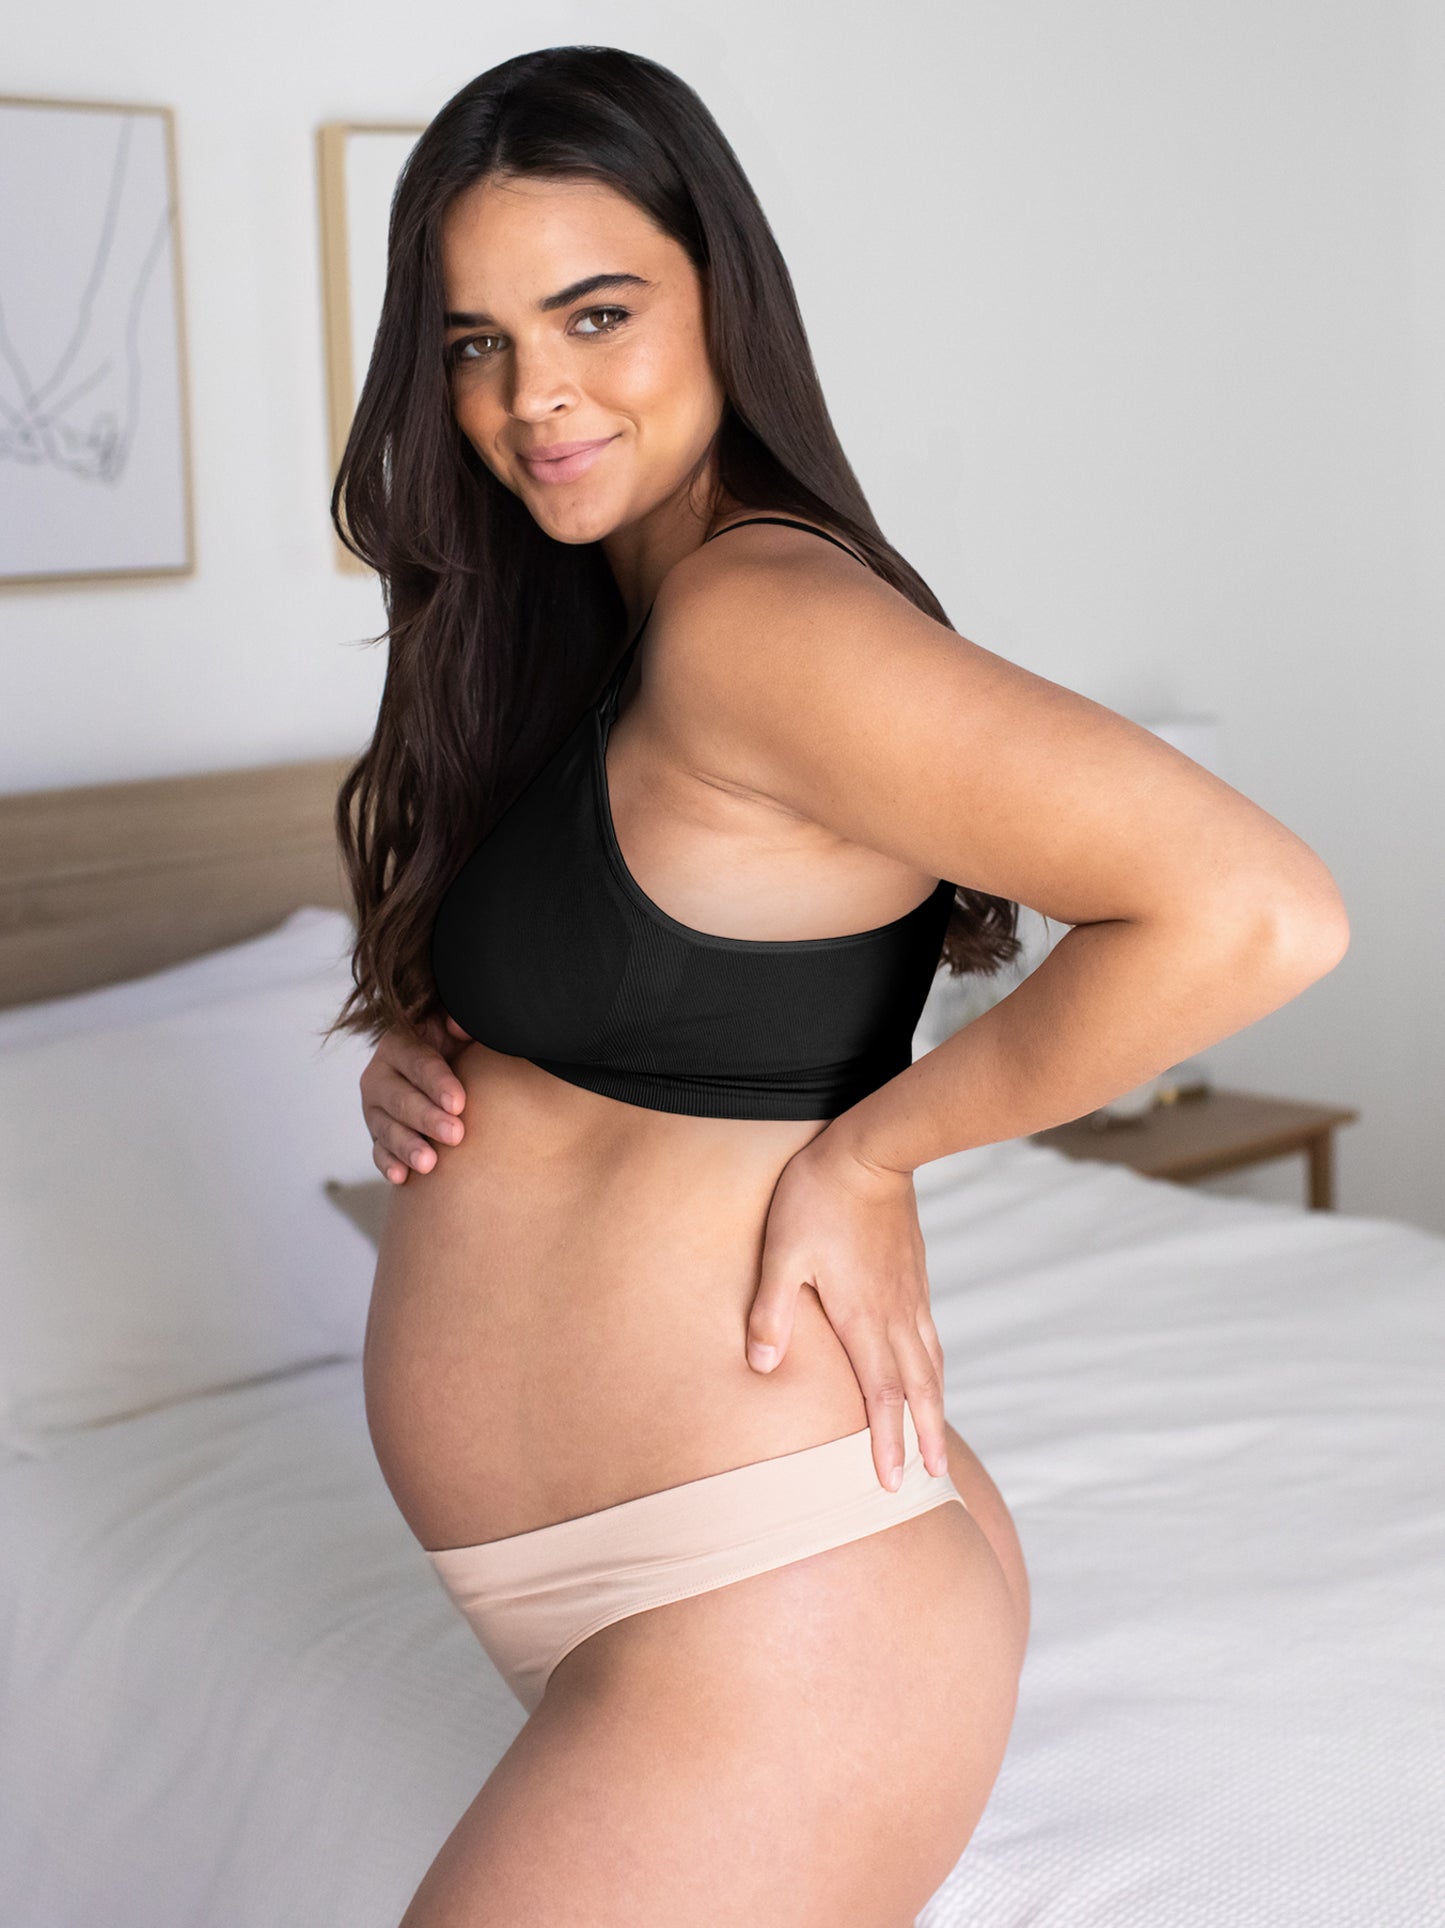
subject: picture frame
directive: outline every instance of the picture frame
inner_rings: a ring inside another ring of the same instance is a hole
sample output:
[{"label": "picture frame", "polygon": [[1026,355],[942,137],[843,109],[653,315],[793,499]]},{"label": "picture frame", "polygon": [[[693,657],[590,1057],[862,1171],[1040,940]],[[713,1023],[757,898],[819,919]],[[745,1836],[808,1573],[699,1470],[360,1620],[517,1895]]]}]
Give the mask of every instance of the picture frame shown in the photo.
[{"label": "picture frame", "polygon": [[[424,127],[421,123],[327,122],[317,129],[321,271],[330,471],[333,483],[351,427],[360,385],[373,349],[385,284],[388,230],[392,197],[401,168]],[[333,545],[338,566],[344,573],[371,573],[337,538]]]},{"label": "picture frame", "polygon": [[195,570],[192,452],[174,111],[165,105],[0,95],[0,527],[0,585],[41,584],[189,575]]}]

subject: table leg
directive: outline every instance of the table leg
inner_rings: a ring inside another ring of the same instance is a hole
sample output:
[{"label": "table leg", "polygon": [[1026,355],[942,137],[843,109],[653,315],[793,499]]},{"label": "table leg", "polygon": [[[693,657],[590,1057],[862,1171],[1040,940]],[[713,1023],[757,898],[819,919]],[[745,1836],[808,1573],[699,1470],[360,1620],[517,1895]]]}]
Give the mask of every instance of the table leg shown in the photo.
[{"label": "table leg", "polygon": [[1333,1210],[1333,1129],[1326,1127],[1310,1138],[1307,1148],[1309,1203],[1310,1209]]}]

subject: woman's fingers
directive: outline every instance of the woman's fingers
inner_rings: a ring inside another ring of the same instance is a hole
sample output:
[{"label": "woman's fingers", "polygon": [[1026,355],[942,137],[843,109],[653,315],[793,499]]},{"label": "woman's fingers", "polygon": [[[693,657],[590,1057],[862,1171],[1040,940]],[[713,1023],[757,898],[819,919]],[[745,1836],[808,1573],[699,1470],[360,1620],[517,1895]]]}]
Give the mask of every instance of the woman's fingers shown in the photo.
[{"label": "woman's fingers", "polygon": [[373,1162],[384,1177],[394,1184],[399,1185],[405,1182],[408,1175],[405,1165],[398,1162],[388,1150],[373,1139]]},{"label": "woman's fingers", "polygon": [[465,1130],[462,1121],[437,1107],[423,1092],[406,1079],[377,1066],[364,1091],[363,1114],[375,1146],[418,1171],[430,1171],[438,1156],[431,1140],[450,1145],[459,1143]]},{"label": "woman's fingers", "polygon": [[446,1057],[433,1047],[394,1031],[384,1034],[377,1047],[375,1062],[385,1065],[396,1075],[419,1090],[437,1107],[449,1116],[460,1114],[465,1104],[465,1088],[450,1067]]},{"label": "woman's fingers", "polygon": [[783,1271],[769,1267],[765,1260],[763,1277],[750,1308],[747,1330],[747,1354],[749,1365],[761,1372],[771,1372],[781,1362],[791,1336],[799,1284],[787,1282]]},{"label": "woman's fingers", "polygon": [[382,1173],[396,1183],[404,1182],[408,1166],[420,1172],[429,1171],[436,1162],[437,1154],[435,1148],[420,1137],[384,1114],[365,1115],[373,1143],[373,1161]]},{"label": "woman's fingers", "polygon": [[409,1077],[393,1070],[384,1062],[371,1067],[363,1076],[363,1110],[375,1130],[375,1121],[388,1119],[423,1135],[450,1143],[460,1142],[465,1128],[462,1120],[443,1108],[420,1086]]},{"label": "woman's fingers", "polygon": [[928,1304],[919,1307],[917,1319],[918,1329],[940,1383],[945,1377],[945,1355]]},{"label": "woman's fingers", "polygon": [[901,1481],[904,1447],[902,1414],[906,1395],[884,1327],[860,1315],[840,1327],[835,1320],[835,1330],[847,1352],[864,1399],[871,1434],[873,1461],[881,1484],[890,1491],[896,1490]]},{"label": "woman's fingers", "polygon": [[890,1491],[898,1490],[905,1455],[903,1417],[905,1405],[912,1415],[924,1463],[931,1474],[948,1472],[942,1378],[916,1325],[886,1326],[859,1315],[834,1328],[847,1351],[865,1401],[872,1438],[874,1464],[881,1483]]},{"label": "woman's fingers", "polygon": [[459,1113],[465,1105],[466,1091],[442,1054],[414,1036],[395,1030],[384,1033],[360,1078],[363,1116],[373,1141],[373,1162],[392,1183],[404,1183],[409,1168],[425,1173],[435,1166],[438,1154],[431,1140],[455,1146],[465,1134]]},{"label": "woman's fingers", "polygon": [[918,1437],[921,1456],[928,1471],[935,1476],[947,1474],[949,1470],[946,1430],[947,1422],[944,1404],[944,1383],[940,1360],[936,1363],[916,1322],[901,1326],[894,1340],[895,1357],[900,1365],[909,1408]]}]

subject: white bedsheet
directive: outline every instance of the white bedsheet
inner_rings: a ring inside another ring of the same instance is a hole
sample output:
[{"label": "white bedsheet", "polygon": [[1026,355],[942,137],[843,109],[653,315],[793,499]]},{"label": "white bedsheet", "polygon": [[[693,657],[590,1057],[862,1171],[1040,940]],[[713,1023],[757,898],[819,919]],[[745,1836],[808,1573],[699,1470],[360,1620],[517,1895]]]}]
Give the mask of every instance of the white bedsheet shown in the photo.
[{"label": "white bedsheet", "polygon": [[[1406,1226],[1195,1193],[1023,1144],[926,1168],[919,1183],[936,1317],[949,1359],[949,1416],[987,1463],[1017,1517],[1034,1584],[1034,1629],[1009,1756],[974,1841],[920,1920],[923,1928],[1438,1928],[1445,1920],[1445,1458],[1440,1423],[1445,1343],[1445,1240]],[[439,1844],[524,1717],[445,1598],[383,1487],[365,1431],[358,1364],[320,1366],[64,1437],[48,1459],[0,1465],[0,1635],[8,1664],[0,1711],[0,1921],[8,1928],[392,1928]]]}]

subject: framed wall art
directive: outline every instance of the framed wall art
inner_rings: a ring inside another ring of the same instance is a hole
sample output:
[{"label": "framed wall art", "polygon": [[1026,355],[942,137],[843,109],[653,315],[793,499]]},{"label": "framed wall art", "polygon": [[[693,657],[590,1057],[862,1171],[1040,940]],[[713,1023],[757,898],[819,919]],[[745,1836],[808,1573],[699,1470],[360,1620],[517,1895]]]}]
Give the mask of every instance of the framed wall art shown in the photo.
[{"label": "framed wall art", "polygon": [[[391,200],[401,168],[424,127],[419,124],[334,122],[318,128],[318,166],[330,472],[334,481],[352,421],[359,385],[369,363],[378,324],[385,281],[387,235]],[[351,573],[370,573],[340,542],[333,543],[339,567]]]},{"label": "framed wall art", "polygon": [[183,574],[194,570],[191,462],[173,112],[167,107],[0,96],[0,584]]}]

